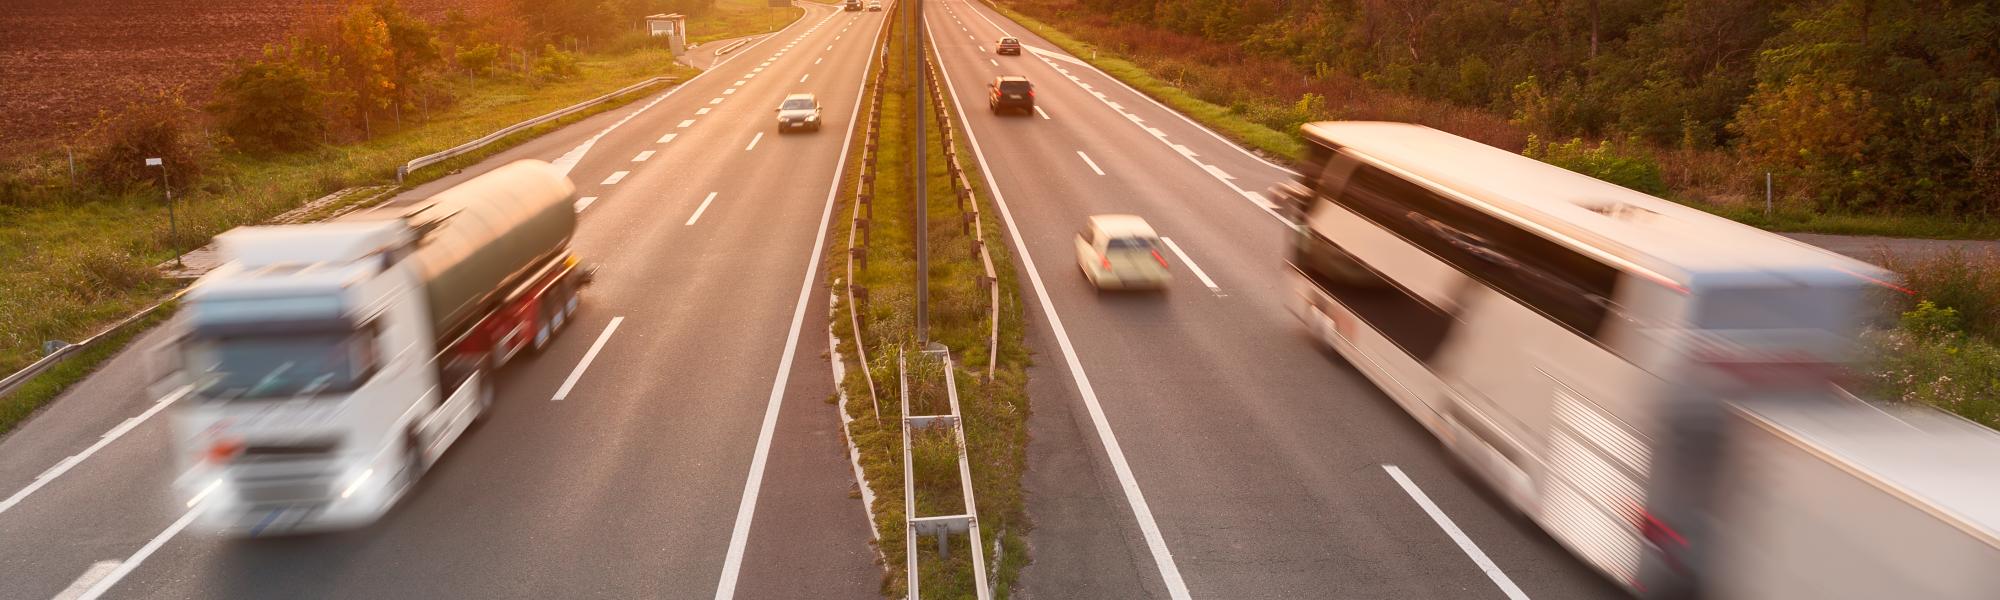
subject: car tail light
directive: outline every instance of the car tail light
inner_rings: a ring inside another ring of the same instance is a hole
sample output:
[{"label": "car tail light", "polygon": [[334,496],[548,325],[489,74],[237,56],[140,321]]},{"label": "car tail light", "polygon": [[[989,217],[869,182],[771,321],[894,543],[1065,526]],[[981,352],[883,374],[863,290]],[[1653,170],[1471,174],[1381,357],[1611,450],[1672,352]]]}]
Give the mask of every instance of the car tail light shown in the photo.
[{"label": "car tail light", "polygon": [[1107,271],[1111,269],[1111,263],[1109,262],[1108,255],[1100,256],[1100,264],[1102,269]]},{"label": "car tail light", "polygon": [[240,440],[218,440],[211,444],[204,456],[205,460],[211,463],[220,464],[228,463],[243,453],[245,446]]},{"label": "car tail light", "polygon": [[1160,265],[1163,268],[1168,267],[1168,263],[1160,253],[1156,249],[1151,251],[1152,255]]}]

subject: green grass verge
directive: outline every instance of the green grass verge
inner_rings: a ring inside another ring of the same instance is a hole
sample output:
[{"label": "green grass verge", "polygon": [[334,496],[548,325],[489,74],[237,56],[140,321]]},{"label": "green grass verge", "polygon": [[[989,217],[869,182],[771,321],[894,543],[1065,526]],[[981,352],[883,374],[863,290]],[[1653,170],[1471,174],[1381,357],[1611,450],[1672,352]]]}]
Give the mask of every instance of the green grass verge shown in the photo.
[{"label": "green grass verge", "polygon": [[686,41],[691,44],[703,44],[713,41],[771,32],[786,26],[805,13],[804,9],[795,6],[769,7],[767,0],[717,0],[712,11],[688,20],[687,29],[692,35]]},{"label": "green grass verge", "polygon": [[1047,24],[1007,7],[988,2],[988,5],[1069,53],[1170,107],[1193,118],[1241,143],[1276,157],[1294,161],[1305,158],[1305,144],[1295,133],[1279,131],[1251,120],[1230,109],[1195,97],[1184,90],[1156,77],[1136,64],[1114,52],[1075,38]]},{"label": "green grass verge", "polygon": [[176,307],[170,304],[112,334],[34,377],[11,393],[0,398],[0,436],[8,432],[60,395],[66,389],[95,371],[102,363],[122,350],[137,336],[172,315]]},{"label": "green grass verge", "polygon": [[[684,81],[696,71],[676,63],[665,50],[643,50],[612,56],[584,56],[580,62],[581,74],[569,80],[536,86],[518,81],[448,82],[461,102],[406,128],[365,142],[264,159],[226,154],[197,187],[178,199],[176,212],[181,241],[176,245],[169,235],[168,212],[155,191],[108,197],[70,196],[27,206],[0,207],[0,260],[14,266],[0,275],[0,373],[31,363],[45,339],[75,339],[154,301],[174,285],[160,280],[152,267],[230,227],[261,222],[307,201],[348,186],[392,182],[395,168],[409,159],[479,137],[487,132],[609,92],[649,76],[668,75]],[[410,180],[414,185],[586,116],[582,114],[509,137],[473,155],[419,171]],[[644,95],[634,94],[588,112],[607,110]]]},{"label": "green grass verge", "polygon": [[[1001,291],[1000,358],[993,381],[984,378],[988,361],[988,290],[978,282],[982,266],[948,176],[937,131],[929,131],[927,200],[931,339],[949,346],[960,369],[955,373],[982,533],[989,548],[997,541],[1004,551],[987,562],[998,573],[992,581],[997,597],[1009,596],[1027,559],[1024,537],[1028,529],[1021,489],[1027,439],[1026,352],[1018,282],[992,211],[981,212]],[[860,370],[854,342],[857,338],[844,309],[833,319],[841,354],[850,363],[843,389],[848,398],[849,431],[875,498],[873,507],[887,569],[883,584],[884,595],[899,596],[905,588],[905,537],[896,359],[899,347],[910,350],[915,368],[928,375],[912,394],[913,410],[943,412],[941,373],[915,357],[914,214],[908,112],[916,102],[900,38],[890,35],[892,60],[884,84],[883,119],[872,208],[862,211],[870,223],[865,267],[856,274],[868,297],[858,309],[872,370]],[[919,485],[918,514],[934,515],[958,510],[957,478],[949,447],[922,435],[912,447]],[[937,560],[933,541],[919,543],[923,592],[925,598],[968,598],[974,595],[964,537],[953,537],[951,560]],[[862,171],[858,158],[866,141],[856,138],[838,213],[844,226]],[[836,294],[844,289],[846,239],[838,237],[830,242],[828,283]],[[868,401],[870,376],[882,400],[879,420]],[[987,201],[983,189],[975,201]],[[961,156],[971,156],[961,143]]]},{"label": "green grass verge", "polygon": [[1724,207],[1700,203],[1690,205],[1723,217],[1770,231],[1956,240],[1983,240],[2000,239],[2000,222],[1955,220],[1938,217],[1889,215],[1883,216],[1864,216],[1815,213],[1789,209],[1781,209],[1768,216],[1759,207],[1743,206]]}]

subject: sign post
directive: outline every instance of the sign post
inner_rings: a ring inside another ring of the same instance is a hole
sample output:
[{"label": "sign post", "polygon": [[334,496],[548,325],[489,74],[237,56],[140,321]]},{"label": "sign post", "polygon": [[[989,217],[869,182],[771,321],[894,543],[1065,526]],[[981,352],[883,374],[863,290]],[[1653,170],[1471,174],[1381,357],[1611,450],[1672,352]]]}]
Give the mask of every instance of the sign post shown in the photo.
[{"label": "sign post", "polygon": [[177,268],[184,268],[178,241],[177,222],[172,194],[167,172],[162,158],[146,158],[144,164],[149,167],[159,167],[161,171],[161,181],[167,206],[169,210],[170,236],[170,249],[175,253],[175,263]]}]

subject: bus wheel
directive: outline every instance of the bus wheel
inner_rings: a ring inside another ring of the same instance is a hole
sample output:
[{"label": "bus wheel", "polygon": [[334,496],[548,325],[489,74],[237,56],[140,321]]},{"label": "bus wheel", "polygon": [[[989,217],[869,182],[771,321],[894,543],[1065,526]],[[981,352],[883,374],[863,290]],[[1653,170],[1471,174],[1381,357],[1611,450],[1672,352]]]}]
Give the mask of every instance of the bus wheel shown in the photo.
[{"label": "bus wheel", "polygon": [[475,371],[474,375],[477,379],[477,387],[474,391],[474,414],[471,421],[475,424],[485,422],[494,408],[495,400],[494,383],[490,380],[491,372],[482,369]]},{"label": "bus wheel", "polygon": [[406,490],[415,485],[429,465],[423,454],[421,437],[413,428],[405,432],[404,465],[403,482]]}]

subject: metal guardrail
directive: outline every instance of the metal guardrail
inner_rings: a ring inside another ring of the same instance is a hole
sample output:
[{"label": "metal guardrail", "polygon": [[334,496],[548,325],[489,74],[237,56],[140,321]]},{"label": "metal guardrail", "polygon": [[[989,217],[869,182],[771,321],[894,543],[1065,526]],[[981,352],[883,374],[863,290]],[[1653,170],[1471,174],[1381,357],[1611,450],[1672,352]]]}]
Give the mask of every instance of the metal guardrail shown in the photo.
[{"label": "metal guardrail", "polygon": [[980,283],[989,293],[989,318],[990,326],[987,368],[987,380],[994,379],[999,358],[998,353],[1000,294],[995,267],[984,235],[980,205],[971,180],[965,173],[956,146],[956,131],[945,87],[940,84],[944,76],[933,55],[927,54],[923,57],[929,73],[927,95],[934,107],[949,176],[955,184],[954,189],[959,208],[964,215],[963,227],[968,228],[973,235],[975,248],[982,262],[983,272]]},{"label": "metal guardrail", "polygon": [[881,42],[886,40],[887,27],[883,27],[878,42],[881,67],[873,70],[869,83],[870,88],[866,127],[864,133],[860,175],[850,222],[845,281],[846,301],[858,360],[867,385],[876,423],[880,422],[879,397],[868,358],[859,312],[857,297],[866,298],[866,290],[855,282],[856,260],[862,261],[865,269],[868,223],[861,213],[865,207],[872,218],[872,201],[878,146],[877,135],[880,123],[882,102],[881,83],[885,77],[887,45]]},{"label": "metal guardrail", "polygon": [[754,39],[757,36],[752,36],[740,39],[714,51],[713,55],[717,57],[736,51]]},{"label": "metal guardrail", "polygon": [[402,184],[409,173],[482,148],[515,133],[563,118],[638,90],[664,82],[672,83],[676,78],[664,76],[656,76],[598,97],[549,113],[523,121],[454,147],[414,159],[397,168],[396,179],[398,186]]},{"label": "metal guardrail", "polygon": [[187,291],[183,289],[174,293],[158,303],[136,312],[108,328],[79,342],[62,346],[26,367],[0,379],[0,397],[5,397],[41,373],[68,359],[72,355],[90,348],[106,338],[121,332],[142,321],[164,307],[179,299]]},{"label": "metal guardrail", "polygon": [[[950,413],[941,415],[910,415],[909,378],[906,354],[899,352],[898,372],[902,413],[903,478],[905,491],[907,600],[921,599],[918,567],[917,538],[926,535],[934,535],[941,558],[949,556],[948,537],[954,533],[967,533],[977,600],[987,600],[991,598],[967,450],[954,373],[956,369],[948,348],[934,343],[922,353],[936,357],[942,364]],[[952,429],[964,512],[950,515],[918,516],[915,501],[915,481],[910,449],[912,430],[946,426]]]}]

